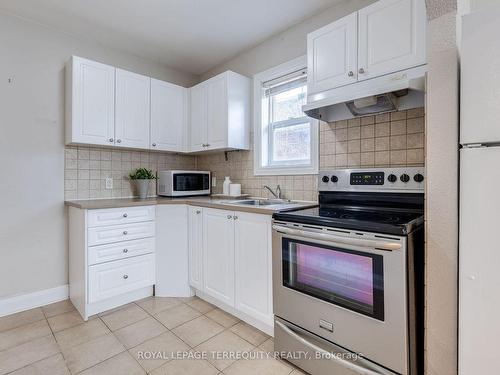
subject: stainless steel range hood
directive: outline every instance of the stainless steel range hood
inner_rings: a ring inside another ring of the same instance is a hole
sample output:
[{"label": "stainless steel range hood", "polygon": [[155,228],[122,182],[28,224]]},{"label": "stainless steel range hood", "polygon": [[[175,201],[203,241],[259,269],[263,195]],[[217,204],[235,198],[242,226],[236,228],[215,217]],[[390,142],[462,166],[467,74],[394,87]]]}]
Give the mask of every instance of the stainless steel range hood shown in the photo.
[{"label": "stainless steel range hood", "polygon": [[307,104],[302,107],[303,111],[310,117],[329,122],[342,120],[414,108],[423,107],[425,96],[425,79],[426,65],[358,82],[319,93],[308,94]]}]

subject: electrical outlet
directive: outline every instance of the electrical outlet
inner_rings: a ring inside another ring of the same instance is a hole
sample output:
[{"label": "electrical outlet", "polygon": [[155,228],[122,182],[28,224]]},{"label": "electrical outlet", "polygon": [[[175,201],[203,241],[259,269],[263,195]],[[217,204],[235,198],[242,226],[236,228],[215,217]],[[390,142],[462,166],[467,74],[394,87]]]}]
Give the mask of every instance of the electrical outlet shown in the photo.
[{"label": "electrical outlet", "polygon": [[213,176],[212,179],[212,187],[216,187],[217,182],[216,177],[217,176]]},{"label": "electrical outlet", "polygon": [[113,179],[111,178],[106,178],[105,183],[105,188],[109,190],[109,189],[113,189]]}]

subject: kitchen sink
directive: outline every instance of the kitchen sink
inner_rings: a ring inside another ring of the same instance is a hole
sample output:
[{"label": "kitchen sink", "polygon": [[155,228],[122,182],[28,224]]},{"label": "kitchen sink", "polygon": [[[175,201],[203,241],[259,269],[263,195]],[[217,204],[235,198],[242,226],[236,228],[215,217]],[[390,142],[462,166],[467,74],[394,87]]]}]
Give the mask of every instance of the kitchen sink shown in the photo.
[{"label": "kitchen sink", "polygon": [[234,204],[250,206],[269,206],[284,205],[299,204],[299,203],[284,199],[248,199],[244,200],[229,201],[228,204]]}]

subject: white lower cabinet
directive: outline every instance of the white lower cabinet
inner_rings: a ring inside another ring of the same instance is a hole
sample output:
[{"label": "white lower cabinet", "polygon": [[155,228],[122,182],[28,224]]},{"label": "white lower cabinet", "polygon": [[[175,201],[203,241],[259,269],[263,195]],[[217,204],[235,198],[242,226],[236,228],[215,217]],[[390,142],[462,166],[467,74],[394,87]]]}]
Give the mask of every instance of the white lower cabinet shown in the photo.
[{"label": "white lower cabinet", "polygon": [[189,282],[191,287],[197,290],[198,294],[223,309],[237,316],[241,319],[272,334],[273,321],[272,300],[271,236],[271,215],[257,214],[198,207],[189,207]]},{"label": "white lower cabinet", "polygon": [[[69,207],[69,277],[70,299],[85,321],[89,317],[106,310],[152,295],[156,278],[155,257],[155,206],[146,207],[114,208],[99,210],[88,210]],[[121,224],[108,225],[112,222]]]},{"label": "white lower cabinet", "polygon": [[204,292],[230,306],[234,306],[234,291],[235,287],[234,262],[234,231],[233,212],[222,210],[205,208],[203,214],[203,272],[204,276],[203,281]]}]

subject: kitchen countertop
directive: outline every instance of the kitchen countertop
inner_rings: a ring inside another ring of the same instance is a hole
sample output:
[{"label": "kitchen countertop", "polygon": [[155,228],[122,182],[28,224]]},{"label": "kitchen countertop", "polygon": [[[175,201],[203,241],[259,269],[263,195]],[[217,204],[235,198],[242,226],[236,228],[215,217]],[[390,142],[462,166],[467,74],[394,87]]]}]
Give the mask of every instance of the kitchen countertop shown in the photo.
[{"label": "kitchen countertop", "polygon": [[[272,214],[278,211],[286,211],[318,206],[316,202],[306,201],[294,201],[295,204],[288,204],[265,206],[249,206],[240,204],[228,203],[231,200],[225,200],[220,198],[206,197],[182,197],[178,198],[160,197],[151,197],[146,199],[130,198],[98,199],[88,200],[75,200],[65,201],[65,205],[82,209],[99,209],[150,205],[173,204],[185,204],[195,206],[255,213]],[[263,198],[253,198],[246,199],[265,199]]]}]

